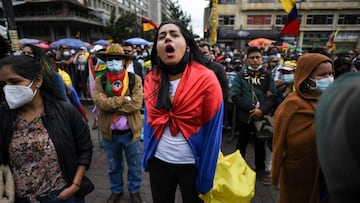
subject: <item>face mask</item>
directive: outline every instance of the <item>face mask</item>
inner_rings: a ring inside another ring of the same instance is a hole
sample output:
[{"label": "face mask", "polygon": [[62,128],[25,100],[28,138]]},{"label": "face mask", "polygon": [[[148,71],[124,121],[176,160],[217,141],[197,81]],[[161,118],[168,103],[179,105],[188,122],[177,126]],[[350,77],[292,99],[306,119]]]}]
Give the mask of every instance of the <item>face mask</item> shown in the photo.
[{"label": "face mask", "polygon": [[294,74],[285,74],[281,76],[283,77],[282,78],[285,83],[292,83],[294,80]]},{"label": "face mask", "polygon": [[316,89],[321,92],[325,91],[330,85],[331,84],[333,83],[334,79],[333,77],[329,77],[327,78],[316,80]]},{"label": "face mask", "polygon": [[310,89],[314,89],[320,92],[323,92],[333,83],[334,79],[333,77],[327,77],[327,78],[316,80],[315,80],[311,78],[308,78],[311,80],[315,82],[317,87],[313,88]]},{"label": "face mask", "polygon": [[279,53],[276,51],[271,51],[269,55],[275,55],[275,56]]},{"label": "face mask", "polygon": [[259,71],[262,67],[261,65],[256,68],[249,66],[248,67],[249,70],[255,71]]},{"label": "face mask", "polygon": [[62,54],[66,57],[70,56],[70,52],[66,51]]},{"label": "face mask", "polygon": [[6,100],[8,105],[10,109],[16,109],[32,101],[32,100],[34,96],[37,92],[37,88],[34,93],[33,90],[30,88],[33,83],[32,81],[29,86],[19,85],[5,85],[3,88],[3,92],[4,90]]},{"label": "face mask", "polygon": [[123,56],[126,61],[132,60],[133,58],[133,56],[131,55],[125,55]]},{"label": "face mask", "polygon": [[272,67],[275,67],[279,65],[279,62],[272,62],[270,63]]},{"label": "face mask", "polygon": [[210,61],[210,56],[207,54],[202,55],[204,56],[205,61]]},{"label": "face mask", "polygon": [[148,58],[148,53],[144,52],[142,55],[142,57],[146,58],[147,56]]},{"label": "face mask", "polygon": [[115,72],[123,70],[123,67],[122,60],[111,60],[113,61],[108,61],[106,62],[107,68],[110,72]]},{"label": "face mask", "polygon": [[225,61],[226,63],[230,63],[231,62],[231,58],[226,58]]}]

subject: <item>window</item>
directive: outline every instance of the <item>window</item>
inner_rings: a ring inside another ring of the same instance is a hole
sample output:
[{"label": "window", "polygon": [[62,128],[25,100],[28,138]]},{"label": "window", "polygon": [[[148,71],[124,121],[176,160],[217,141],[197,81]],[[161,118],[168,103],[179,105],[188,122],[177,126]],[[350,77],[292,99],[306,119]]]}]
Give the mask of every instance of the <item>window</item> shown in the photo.
[{"label": "window", "polygon": [[219,2],[217,3],[222,4],[233,4],[237,2],[234,0],[219,0]]},{"label": "window", "polygon": [[[276,15],[275,25],[284,25],[286,23],[287,19],[287,15]],[[301,23],[302,15],[299,15],[298,18],[300,22],[301,25]]]},{"label": "window", "polygon": [[[249,3],[274,3],[274,1],[274,0],[248,0]],[[275,1],[275,2],[279,2],[277,1]]]},{"label": "window", "polygon": [[326,24],[328,25],[333,23],[333,15],[309,15],[308,14],[306,23],[309,24]]},{"label": "window", "polygon": [[340,25],[347,24],[360,24],[360,15],[339,15],[338,22],[338,24],[342,24]]},{"label": "window", "polygon": [[131,10],[135,10],[135,5],[134,5],[130,3],[130,8]]},{"label": "window", "polygon": [[128,0],[124,0],[124,6],[129,7],[129,1]]},{"label": "window", "polygon": [[276,17],[275,24],[278,25],[284,25],[285,24],[287,19],[287,15],[276,15]]},{"label": "window", "polygon": [[234,16],[229,16],[221,15],[223,16],[219,16],[219,25],[234,25]]},{"label": "window", "polygon": [[247,18],[247,25],[270,25],[271,23],[271,15],[248,15]]}]

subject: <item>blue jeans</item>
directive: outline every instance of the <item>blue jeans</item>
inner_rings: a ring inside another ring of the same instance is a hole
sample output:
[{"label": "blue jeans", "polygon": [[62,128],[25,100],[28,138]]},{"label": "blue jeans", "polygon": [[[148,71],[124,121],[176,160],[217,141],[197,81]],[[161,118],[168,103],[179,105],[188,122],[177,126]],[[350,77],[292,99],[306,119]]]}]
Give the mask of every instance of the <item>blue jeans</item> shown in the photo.
[{"label": "blue jeans", "polygon": [[70,198],[66,200],[59,199],[58,196],[66,187],[62,188],[62,189],[50,192],[47,196],[42,197],[38,198],[38,201],[40,201],[40,203],[85,203],[84,198],[78,199],[75,198],[75,196],[73,196]]},{"label": "blue jeans", "polygon": [[128,167],[128,191],[131,193],[139,192],[140,189],[142,176],[141,171],[140,143],[139,139],[133,143],[132,140],[133,135],[131,131],[121,134],[112,134],[112,140],[110,141],[103,139],[103,148],[106,154],[109,164],[109,168],[108,173],[110,180],[110,189],[112,193],[118,194],[123,192],[123,187],[124,183],[122,173],[123,175],[123,161],[122,150],[124,149]]}]

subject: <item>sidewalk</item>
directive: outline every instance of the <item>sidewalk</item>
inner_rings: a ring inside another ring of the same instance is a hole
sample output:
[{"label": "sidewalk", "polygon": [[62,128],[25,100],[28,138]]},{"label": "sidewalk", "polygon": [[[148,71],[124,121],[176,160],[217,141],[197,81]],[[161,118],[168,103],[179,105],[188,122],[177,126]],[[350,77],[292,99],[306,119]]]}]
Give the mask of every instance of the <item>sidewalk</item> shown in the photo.
[{"label": "sidewalk", "polygon": [[[99,142],[98,131],[90,128],[92,140],[94,146],[92,162],[90,169],[85,173],[93,182],[95,186],[95,190],[91,193],[86,196],[86,202],[93,203],[104,203],[110,195],[109,184],[109,179],[107,173],[108,165],[104,151],[100,147]],[[252,203],[276,203],[278,192],[274,186],[264,186],[257,182],[256,187],[255,197],[253,198]],[[149,175],[143,171],[142,174],[142,185],[140,191],[143,201],[147,203],[153,203],[152,199],[149,179]],[[222,147],[222,151],[225,155],[235,151],[235,147],[236,139],[234,139],[230,142],[227,141],[231,133],[225,133],[223,138]],[[253,146],[251,143],[248,148],[247,153],[246,159],[251,168],[254,168],[254,155]],[[126,169],[123,175],[124,175],[125,186],[124,189],[124,194],[120,202],[121,203],[126,203],[130,201],[130,196],[126,188]],[[89,124],[91,127],[92,123],[91,106],[85,106],[87,114],[91,121]],[[176,199],[175,203],[182,203],[181,197],[179,191],[178,191],[176,195]]]}]

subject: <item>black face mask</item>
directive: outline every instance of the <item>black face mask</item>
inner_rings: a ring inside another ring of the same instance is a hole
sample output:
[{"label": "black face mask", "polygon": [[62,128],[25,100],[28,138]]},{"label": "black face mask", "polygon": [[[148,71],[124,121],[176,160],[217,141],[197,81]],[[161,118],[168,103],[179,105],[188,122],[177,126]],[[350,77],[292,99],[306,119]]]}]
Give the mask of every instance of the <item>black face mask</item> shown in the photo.
[{"label": "black face mask", "polygon": [[133,56],[131,55],[124,55],[124,59],[127,61],[134,59],[133,58]]},{"label": "black face mask", "polygon": [[175,75],[181,73],[185,70],[187,64],[188,64],[190,56],[190,53],[186,51],[183,57],[178,64],[177,64],[173,66],[168,66],[165,64],[159,59],[159,64],[158,68],[159,68],[162,80],[160,85],[156,107],[158,109],[165,109],[170,110],[171,108],[171,103],[169,97],[169,82],[168,75]]},{"label": "black face mask", "polygon": [[189,58],[190,56],[189,52],[186,51],[182,59],[180,60],[178,64],[171,66],[169,66],[165,64],[159,58],[159,69],[165,73],[169,75],[175,75],[180,73],[184,71],[188,62],[189,62]]}]

